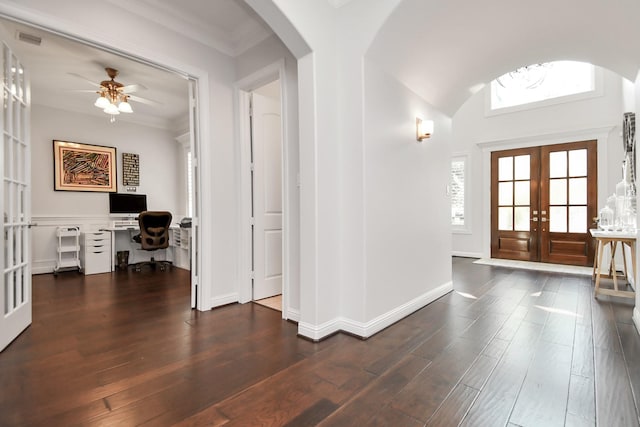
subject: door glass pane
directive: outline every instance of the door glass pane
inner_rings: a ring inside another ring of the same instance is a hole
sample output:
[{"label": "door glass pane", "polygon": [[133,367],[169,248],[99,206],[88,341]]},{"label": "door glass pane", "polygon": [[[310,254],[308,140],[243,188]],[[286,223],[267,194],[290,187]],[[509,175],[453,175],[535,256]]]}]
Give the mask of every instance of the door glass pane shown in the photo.
[{"label": "door glass pane", "polygon": [[587,178],[570,178],[569,181],[569,204],[574,205],[587,205]]},{"label": "door glass pane", "polygon": [[549,229],[550,232],[559,232],[563,233],[567,232],[567,208],[563,206],[559,207],[555,206],[551,206],[549,213],[549,222],[550,220]]},{"label": "door glass pane", "polygon": [[530,179],[530,155],[523,155],[514,157],[514,179],[519,180],[526,180]]},{"label": "door glass pane", "polygon": [[511,207],[498,207],[498,230],[509,231],[513,230],[513,211]]},{"label": "door glass pane", "polygon": [[560,151],[558,152],[551,152],[549,155],[549,168],[550,178],[567,177],[567,151]]},{"label": "door glass pane", "polygon": [[529,214],[530,210],[529,205],[525,207],[514,207],[515,213],[515,225],[514,227],[515,231],[530,231],[530,221]]},{"label": "door glass pane", "polygon": [[553,179],[549,181],[549,204],[554,205],[563,205],[567,204],[567,179]]},{"label": "door glass pane", "polygon": [[515,205],[530,205],[530,181],[519,181],[515,183]]},{"label": "door glass pane", "polygon": [[574,233],[587,233],[587,206],[573,206],[569,208],[569,232]]},{"label": "door glass pane", "polygon": [[587,176],[587,149],[581,149],[579,150],[575,150],[569,151],[569,176]]},{"label": "door glass pane", "polygon": [[513,182],[503,182],[499,183],[498,204],[502,206],[507,205],[513,205]]},{"label": "door glass pane", "polygon": [[498,159],[498,180],[500,181],[513,180],[513,157],[502,157]]}]

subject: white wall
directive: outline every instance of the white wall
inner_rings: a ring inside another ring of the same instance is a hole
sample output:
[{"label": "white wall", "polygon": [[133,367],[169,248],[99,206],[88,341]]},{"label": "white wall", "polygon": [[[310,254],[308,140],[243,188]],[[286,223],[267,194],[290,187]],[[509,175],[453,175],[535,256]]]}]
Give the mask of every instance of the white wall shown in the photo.
[{"label": "white wall", "polygon": [[[426,303],[451,290],[452,271],[450,251],[451,245],[448,210],[440,208],[450,203],[445,191],[448,181],[451,150],[451,119],[438,111],[374,64],[367,61],[365,75],[366,111],[365,128],[366,284],[366,318],[369,322],[406,304],[416,300]],[[435,121],[433,137],[418,143],[415,136],[415,117]]]},{"label": "white wall", "polygon": [[108,193],[57,191],[53,189],[53,139],[57,140],[115,147],[117,158],[118,192],[126,192],[122,179],[122,153],[132,153],[140,155],[140,185],[137,189],[136,194],[147,194],[148,209],[159,210],[168,210],[176,216],[185,214],[179,203],[176,169],[176,158],[179,146],[170,132],[158,129],[117,121],[111,125],[106,114],[104,118],[74,113],[42,106],[34,105],[32,109],[31,125],[32,158],[32,216],[71,216],[75,215],[90,216],[109,216]]},{"label": "white wall", "polygon": [[[470,194],[472,209],[470,234],[453,233],[452,248],[454,254],[481,257],[490,250],[486,227],[490,213],[485,183],[489,166],[486,157],[488,151],[512,148],[519,146],[532,146],[592,139],[598,139],[598,198],[600,207],[615,189],[615,185],[621,178],[621,166],[623,158],[621,131],[623,108],[622,78],[616,74],[603,69],[603,95],[587,99],[532,109],[490,116],[485,115],[485,100],[487,87],[469,98],[453,117],[453,153],[468,153],[470,164],[467,190]],[[482,144],[490,147],[483,150]]]},{"label": "white wall", "polygon": [[84,230],[109,225],[108,193],[59,191],[54,191],[53,180],[53,139],[57,140],[115,147],[116,151],[118,192],[126,192],[122,182],[122,152],[133,153],[140,155],[140,185],[135,194],[146,194],[149,210],[169,210],[177,219],[185,212],[178,203],[180,190],[177,185],[178,179],[175,159],[179,154],[179,147],[169,131],[117,121],[111,125],[107,116],[103,118],[34,105],[31,111],[31,175],[32,185],[31,194],[33,222],[37,224],[32,231],[32,256],[35,274],[52,271],[56,254],[55,225],[80,225]]}]

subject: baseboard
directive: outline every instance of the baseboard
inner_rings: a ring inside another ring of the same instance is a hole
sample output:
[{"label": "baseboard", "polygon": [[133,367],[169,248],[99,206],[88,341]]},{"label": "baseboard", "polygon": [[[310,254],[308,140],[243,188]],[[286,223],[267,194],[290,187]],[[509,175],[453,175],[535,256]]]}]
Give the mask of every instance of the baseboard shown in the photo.
[{"label": "baseboard", "polygon": [[290,320],[299,323],[300,319],[300,314],[299,310],[290,308],[288,308],[287,311],[287,319],[285,320]]},{"label": "baseboard", "polygon": [[452,251],[452,256],[460,257],[473,258],[481,258],[483,257],[482,253],[472,252],[456,251]]},{"label": "baseboard", "polygon": [[303,322],[298,321],[298,334],[313,341],[319,341],[342,330],[342,318],[337,318],[317,326]]},{"label": "baseboard", "polygon": [[44,260],[40,261],[32,261],[32,274],[42,274],[53,273],[55,268],[56,262],[55,260]]},{"label": "baseboard", "polygon": [[230,294],[222,295],[211,298],[211,304],[210,308],[212,308],[238,302],[239,300],[239,294],[237,293],[228,293]]},{"label": "baseboard", "polygon": [[635,307],[634,308],[632,317],[635,327],[636,327],[636,331],[640,334],[640,311],[637,306]]},{"label": "baseboard", "polygon": [[298,326],[298,334],[314,341],[318,341],[340,331],[354,335],[363,338],[368,338],[420,309],[453,290],[452,282],[448,282],[438,287],[425,293],[414,299],[367,322],[358,322],[348,318],[340,317],[316,326],[303,322],[299,322]]}]

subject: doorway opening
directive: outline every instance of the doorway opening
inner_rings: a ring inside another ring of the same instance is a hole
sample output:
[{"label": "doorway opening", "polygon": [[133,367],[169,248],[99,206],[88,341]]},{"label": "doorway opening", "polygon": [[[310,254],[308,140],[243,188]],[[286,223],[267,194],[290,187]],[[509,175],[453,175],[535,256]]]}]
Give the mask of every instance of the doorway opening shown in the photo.
[{"label": "doorway opening", "polygon": [[[156,154],[167,158],[165,151],[171,152],[171,162],[175,161],[175,150],[180,142],[191,155],[191,161],[188,166],[176,165],[176,176],[181,175],[176,184],[177,191],[171,192],[179,195],[170,207],[177,222],[184,216],[193,217],[193,226],[190,230],[177,229],[183,237],[179,245],[172,245],[174,264],[191,271],[190,276],[192,298],[190,307],[199,309],[203,299],[198,297],[199,258],[200,232],[198,219],[199,205],[198,180],[199,142],[198,78],[181,71],[83,39],[73,37],[50,28],[5,16],[0,22],[8,40],[14,39],[10,36],[19,30],[23,33],[36,34],[48,42],[48,54],[52,54],[54,47],[58,53],[55,77],[50,69],[42,67],[55,82],[73,79],[70,83],[42,85],[42,72],[36,73],[31,66],[30,78],[32,82],[39,81],[39,85],[33,85],[32,96],[39,100],[40,109],[47,108],[60,110],[67,114],[85,114],[91,120],[91,115],[75,105],[89,105],[89,110],[96,91],[90,87],[101,80],[93,77],[93,70],[98,68],[100,77],[102,65],[125,64],[131,79],[139,83],[139,76],[144,75],[151,79],[158,79],[155,85],[137,85],[141,91],[153,88],[170,87],[172,97],[179,97],[181,102],[170,103],[175,109],[184,107],[179,120],[175,120],[175,128],[169,129],[165,124],[166,118],[148,113],[155,111],[165,111],[169,103],[164,101],[162,109],[157,107],[164,99],[156,94],[145,95],[155,101],[140,97],[138,103],[134,103],[136,120],[125,124],[138,133],[137,145],[144,129],[148,129],[155,139],[163,131],[165,152],[158,148]],[[54,216],[40,209],[31,230],[35,240],[48,243],[34,246],[31,262],[34,266],[33,274],[48,273],[52,263],[47,254],[53,249],[49,243],[56,226],[63,222],[77,223],[88,230],[104,226],[107,221],[112,222],[107,211],[94,212],[90,211],[69,215],[65,213]],[[17,41],[13,41],[30,64],[38,64],[49,57],[35,47],[21,44]],[[64,96],[58,96],[56,100],[64,100],[59,106],[47,104],[51,94],[44,89],[51,90],[64,90]],[[125,186],[123,178],[118,188],[120,192],[146,191],[144,187],[137,185]],[[129,146],[118,145],[118,150],[136,152],[133,143],[126,142]],[[185,197],[188,177],[191,183],[191,198]],[[34,156],[39,163],[46,158],[39,153],[46,151],[39,150]],[[182,143],[175,135],[179,132],[185,132],[186,140]],[[90,97],[88,102],[77,102],[76,96]],[[49,200],[39,194],[49,190],[45,187],[42,191],[31,195]],[[135,247],[126,234],[124,240],[128,246]],[[68,58],[61,58],[65,51],[71,52]],[[110,267],[113,272],[115,261],[112,257]],[[60,200],[67,194],[55,193]],[[85,206],[99,206],[95,203],[86,202]],[[117,121],[127,122],[123,114]],[[31,166],[41,170],[40,163]],[[172,237],[170,241],[180,242],[178,238]],[[80,88],[76,90],[62,89],[67,87]],[[102,134],[94,128],[92,134]],[[115,125],[107,122],[104,128]],[[75,66],[68,66],[74,60]],[[91,89],[83,89],[85,84]],[[83,129],[79,124],[75,129]],[[47,154],[51,151],[47,144]],[[166,82],[166,87],[159,82]],[[157,208],[165,207],[159,204]],[[112,242],[115,248],[115,238]]]},{"label": "doorway opening", "polygon": [[585,141],[491,152],[491,257],[496,258],[586,266],[592,266],[595,248],[588,229],[595,227],[594,220],[597,213],[597,141]]},{"label": "doorway opening", "polygon": [[282,312],[283,274],[283,205],[282,201],[283,187],[283,151],[280,83],[279,79],[254,89],[250,94],[250,118],[251,190],[252,282],[252,301]]}]

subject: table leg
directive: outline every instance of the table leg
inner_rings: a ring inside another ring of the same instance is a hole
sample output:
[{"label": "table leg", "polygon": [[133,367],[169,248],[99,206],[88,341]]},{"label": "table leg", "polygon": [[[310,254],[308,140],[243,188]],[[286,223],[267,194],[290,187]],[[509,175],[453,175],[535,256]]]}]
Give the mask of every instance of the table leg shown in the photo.
[{"label": "table leg", "polygon": [[628,278],[627,263],[626,256],[625,243],[628,244],[628,242],[626,241],[622,241],[621,244],[622,251],[623,257],[623,267],[624,277],[628,284],[629,280]]},{"label": "table leg", "polygon": [[595,277],[594,298],[597,298],[598,291],[599,289],[602,263],[603,247],[604,245],[602,240],[598,238],[597,243],[598,241],[597,256],[597,272]]},{"label": "table leg", "polygon": [[617,241],[612,242],[611,258],[611,262],[610,266],[611,276],[613,280],[614,290],[616,291],[620,290],[618,289],[617,276],[617,272],[615,266],[615,255],[617,248]]}]

